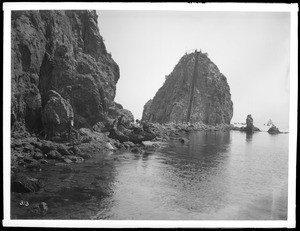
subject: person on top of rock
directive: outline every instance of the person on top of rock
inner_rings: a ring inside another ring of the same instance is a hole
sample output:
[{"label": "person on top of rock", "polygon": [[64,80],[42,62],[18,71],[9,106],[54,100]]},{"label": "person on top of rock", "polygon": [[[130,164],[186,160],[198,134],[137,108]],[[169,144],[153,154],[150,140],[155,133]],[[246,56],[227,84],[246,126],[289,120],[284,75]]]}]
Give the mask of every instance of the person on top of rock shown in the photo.
[{"label": "person on top of rock", "polygon": [[130,130],[131,129],[136,133],[144,130],[142,128],[140,125],[140,121],[137,119],[133,122],[131,122],[129,126],[130,126]]}]

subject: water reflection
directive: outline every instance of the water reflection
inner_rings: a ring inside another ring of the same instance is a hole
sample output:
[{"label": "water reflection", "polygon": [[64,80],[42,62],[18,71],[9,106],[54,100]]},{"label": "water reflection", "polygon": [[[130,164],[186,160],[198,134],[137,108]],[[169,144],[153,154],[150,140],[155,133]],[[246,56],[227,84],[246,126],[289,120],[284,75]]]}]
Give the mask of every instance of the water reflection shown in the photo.
[{"label": "water reflection", "polygon": [[[113,188],[114,192],[112,199],[114,202],[108,210],[111,214],[108,219],[149,219],[153,220],[182,219],[276,219],[285,217],[286,210],[282,208],[286,205],[285,192],[275,193],[277,188],[287,180],[286,156],[287,140],[270,138],[267,133],[258,133],[254,143],[251,135],[245,138],[245,134],[238,132],[197,132],[185,136],[190,141],[183,144],[177,140],[171,140],[166,147],[157,152],[146,152],[142,154],[124,153],[119,156],[126,156],[127,159],[121,158],[115,164],[116,174]],[[250,141],[252,145],[247,145]]]},{"label": "water reflection", "polygon": [[246,142],[251,142],[253,137],[253,133],[251,132],[246,132]]},{"label": "water reflection", "polygon": [[[273,189],[278,187],[278,182],[285,182],[287,175],[285,166],[286,140],[279,140],[285,143],[280,145],[278,140],[270,139],[268,134],[257,134],[258,138],[253,142],[252,135],[245,137],[243,133],[237,132],[197,132],[185,136],[190,141],[183,144],[176,140],[171,140],[168,145],[157,152],[146,152],[142,154],[135,154],[126,152],[116,155],[117,160],[113,162],[115,171],[114,181],[111,187],[114,193],[107,199],[112,201],[101,213],[98,219],[150,219],[154,220],[179,219],[270,219],[274,204],[286,204],[285,199],[275,200],[269,195],[275,195]],[[284,217],[284,211],[279,216]],[[251,141],[251,146],[246,144]]]},{"label": "water reflection", "polygon": [[[255,133],[255,139],[250,135],[245,134],[237,131],[229,132],[203,132],[191,133],[185,137],[190,141],[183,144],[176,140],[170,141],[165,147],[158,151],[139,154],[124,152],[109,154],[97,154],[95,159],[87,160],[79,164],[53,166],[44,170],[42,180],[47,182],[43,192],[36,194],[28,194],[26,198],[21,198],[27,201],[45,201],[51,209],[44,219],[108,219],[153,220],[216,219],[240,220],[253,219],[286,219],[288,160],[288,135],[271,136],[267,133]],[[16,218],[24,218],[26,214],[15,214],[16,208],[11,206]],[[17,198],[12,197],[12,204],[18,204]]]},{"label": "water reflection", "polygon": [[[223,168],[226,164],[228,157],[228,152],[230,149],[230,132],[198,132],[188,135],[189,142],[185,144],[181,144],[178,140],[171,141],[169,146],[160,151],[158,159],[162,165],[159,171],[159,176],[168,188],[167,193],[163,190],[165,196],[163,203],[174,210],[178,210],[200,212],[204,212],[212,206],[218,207],[218,203],[222,200],[226,199],[226,191],[228,191],[225,184],[227,176],[223,172]],[[219,198],[214,200],[211,198]]]}]

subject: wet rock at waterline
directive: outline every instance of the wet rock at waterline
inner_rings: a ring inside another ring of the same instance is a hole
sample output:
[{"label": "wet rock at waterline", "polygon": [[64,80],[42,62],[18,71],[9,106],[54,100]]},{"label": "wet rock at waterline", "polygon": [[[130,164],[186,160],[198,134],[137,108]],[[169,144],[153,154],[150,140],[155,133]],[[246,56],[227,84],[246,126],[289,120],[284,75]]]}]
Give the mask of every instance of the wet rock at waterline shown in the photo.
[{"label": "wet rock at waterline", "polygon": [[47,214],[48,210],[48,206],[45,202],[41,202],[39,203],[35,203],[29,206],[29,211],[32,215],[37,216],[45,216]]},{"label": "wet rock at waterline", "polygon": [[246,123],[246,127],[241,127],[240,130],[248,133],[252,133],[256,131],[260,131],[260,129],[254,126],[253,118],[252,117],[250,113],[248,116],[247,114]]},{"label": "wet rock at waterline", "polygon": [[186,138],[182,138],[184,137],[180,138],[179,139],[180,143],[184,144],[189,142],[190,141]]},{"label": "wet rock at waterline", "polygon": [[277,134],[281,133],[278,128],[274,125],[272,125],[272,126],[268,131],[269,134]]},{"label": "wet rock at waterline", "polygon": [[143,150],[142,149],[138,147],[135,147],[131,149],[131,152],[134,153],[139,154],[143,153]]},{"label": "wet rock at waterline", "polygon": [[35,178],[32,178],[23,174],[16,174],[12,176],[11,183],[11,191],[14,192],[23,193],[38,192],[44,185],[45,184],[41,181]]}]

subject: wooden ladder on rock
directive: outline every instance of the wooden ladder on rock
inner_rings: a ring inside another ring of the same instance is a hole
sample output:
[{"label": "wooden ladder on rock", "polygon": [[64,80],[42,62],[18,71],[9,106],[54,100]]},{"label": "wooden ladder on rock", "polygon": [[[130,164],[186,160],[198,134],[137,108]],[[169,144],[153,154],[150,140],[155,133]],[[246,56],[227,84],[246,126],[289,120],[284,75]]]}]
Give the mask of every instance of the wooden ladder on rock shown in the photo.
[{"label": "wooden ladder on rock", "polygon": [[186,122],[189,122],[190,120],[191,112],[194,96],[195,86],[197,78],[198,62],[198,58],[200,51],[199,53],[196,49],[195,51],[195,61],[193,74],[192,79],[192,83],[190,89],[190,94],[188,108]]}]

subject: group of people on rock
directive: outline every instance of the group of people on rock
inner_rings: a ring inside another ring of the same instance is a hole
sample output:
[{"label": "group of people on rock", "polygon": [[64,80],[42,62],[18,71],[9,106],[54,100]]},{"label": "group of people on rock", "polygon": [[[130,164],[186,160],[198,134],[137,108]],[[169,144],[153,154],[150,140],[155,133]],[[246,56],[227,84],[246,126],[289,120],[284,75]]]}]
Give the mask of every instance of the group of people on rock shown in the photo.
[{"label": "group of people on rock", "polygon": [[127,121],[124,115],[121,115],[114,120],[113,124],[113,128],[115,128],[122,131],[122,130],[127,129],[132,130],[137,133],[140,131],[144,131],[152,133],[151,128],[150,130],[150,125],[148,121],[141,121],[137,119],[135,121],[131,122],[128,120]]},{"label": "group of people on rock", "polygon": [[[72,135],[72,133],[76,133],[75,134],[77,140],[79,137],[79,133],[74,127],[74,117],[72,116],[70,116],[66,124],[66,128],[67,128],[65,133],[68,141],[71,141]],[[51,128],[47,128],[46,130],[48,131],[44,131],[45,133],[44,139],[47,139],[52,140],[54,135],[53,128],[53,127]]]},{"label": "group of people on rock", "polygon": [[[126,130],[129,132],[129,131],[133,131],[135,133],[145,132],[149,132],[152,133],[150,126],[148,121],[141,121],[137,119],[135,121],[131,121],[127,119],[126,119],[125,115],[120,115],[113,121],[112,128],[118,130],[122,132]],[[74,133],[77,139],[79,139],[79,133],[74,127],[74,117],[70,116],[66,124],[66,131],[65,133],[68,141],[72,141],[71,140]],[[44,138],[47,139],[45,138],[52,140],[53,138],[53,134],[48,132],[47,131]]]}]

